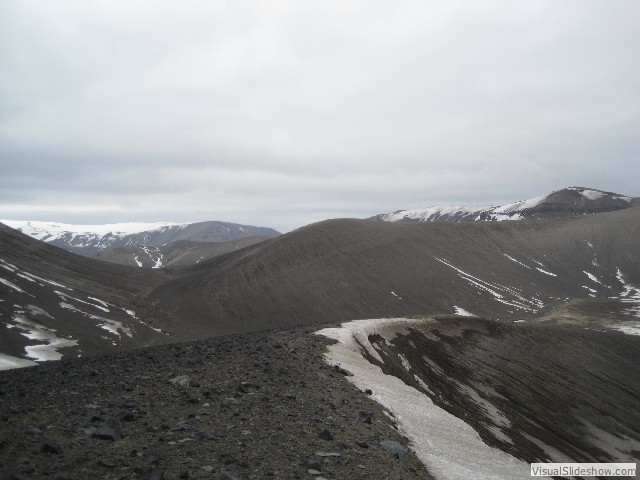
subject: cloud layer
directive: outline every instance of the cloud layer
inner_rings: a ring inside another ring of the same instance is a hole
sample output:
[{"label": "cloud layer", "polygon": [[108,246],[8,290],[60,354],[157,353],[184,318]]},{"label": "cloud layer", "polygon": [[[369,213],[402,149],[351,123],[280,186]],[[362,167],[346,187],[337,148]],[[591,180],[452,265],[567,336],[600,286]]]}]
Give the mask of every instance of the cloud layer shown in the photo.
[{"label": "cloud layer", "polygon": [[52,220],[74,222],[228,220],[289,230],[313,221],[340,216],[362,216],[437,203],[487,204],[520,199],[573,184],[640,196],[635,178],[640,152],[640,57],[638,52],[640,5],[634,0],[545,2],[471,1],[331,2],[145,2],[79,1],[43,2],[27,0],[0,4],[0,165],[2,172],[0,210],[4,218]]}]

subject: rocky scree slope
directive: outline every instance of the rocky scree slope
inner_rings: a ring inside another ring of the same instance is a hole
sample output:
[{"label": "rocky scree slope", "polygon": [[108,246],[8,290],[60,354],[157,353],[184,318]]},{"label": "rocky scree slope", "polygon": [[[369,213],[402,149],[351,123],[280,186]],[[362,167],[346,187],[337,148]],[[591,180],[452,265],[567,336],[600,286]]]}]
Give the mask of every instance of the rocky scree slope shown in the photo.
[{"label": "rocky scree slope", "polygon": [[393,423],[380,406],[345,380],[343,374],[323,362],[326,339],[298,329],[226,337],[89,358],[65,360],[37,367],[0,372],[0,478],[22,479],[37,478],[80,479],[253,479],[384,479],[427,480],[432,478],[396,431]]}]

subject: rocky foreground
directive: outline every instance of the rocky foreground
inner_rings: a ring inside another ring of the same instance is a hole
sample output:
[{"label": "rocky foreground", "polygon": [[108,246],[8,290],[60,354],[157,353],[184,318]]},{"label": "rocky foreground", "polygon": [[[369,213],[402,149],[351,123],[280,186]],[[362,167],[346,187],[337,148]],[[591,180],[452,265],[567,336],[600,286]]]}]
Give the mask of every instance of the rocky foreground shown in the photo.
[{"label": "rocky foreground", "polygon": [[313,329],[298,329],[264,332],[155,347],[105,356],[67,360],[29,368],[0,372],[0,479],[199,479],[432,479],[396,430],[392,419],[366,392],[358,391],[341,373],[323,361],[328,339],[313,334]]}]

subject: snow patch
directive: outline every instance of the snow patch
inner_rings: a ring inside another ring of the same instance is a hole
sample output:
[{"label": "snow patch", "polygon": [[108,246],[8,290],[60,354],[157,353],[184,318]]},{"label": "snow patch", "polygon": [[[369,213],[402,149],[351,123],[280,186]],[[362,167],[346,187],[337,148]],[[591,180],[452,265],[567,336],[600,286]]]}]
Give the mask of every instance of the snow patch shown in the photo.
[{"label": "snow patch", "polygon": [[516,259],[505,253],[502,253],[503,255],[512,261],[524,267],[525,268],[530,269],[532,268]]},{"label": "snow patch", "polygon": [[52,316],[47,312],[41,308],[37,306],[33,305],[27,305],[27,308],[30,312],[32,316],[41,316],[46,317],[50,319],[54,319],[54,317]]},{"label": "snow patch", "polygon": [[75,346],[79,343],[77,340],[59,337],[55,333],[57,330],[49,328],[18,313],[12,318],[16,323],[12,325],[8,323],[7,328],[17,328],[24,331],[22,335],[31,340],[46,343],[42,344],[25,346],[26,357],[39,361],[61,360],[62,355],[58,350],[62,348]]},{"label": "snow patch", "polygon": [[73,289],[62,284],[33,274],[25,271],[23,271],[18,275],[22,277],[24,275],[28,277],[33,281],[37,281],[47,283],[54,286],[61,288],[63,288],[69,291],[72,291]]},{"label": "snow patch", "polygon": [[601,281],[594,275],[586,271],[583,271],[588,277],[591,280],[596,283],[603,285]]},{"label": "snow patch", "polygon": [[626,322],[608,326],[611,327],[610,328],[624,333],[630,335],[640,335],[640,322],[634,321],[632,322]]},{"label": "snow patch", "polygon": [[435,477],[442,480],[458,480],[462,478],[475,478],[489,480],[501,480],[507,478],[529,478],[530,466],[506,453],[486,445],[472,427],[434,404],[428,396],[409,386],[396,377],[383,374],[382,370],[364,359],[360,348],[372,349],[368,339],[368,334],[381,333],[379,329],[391,326],[410,325],[417,320],[399,319],[356,320],[342,324],[339,328],[326,328],[315,333],[337,340],[336,344],[329,346],[325,358],[329,364],[339,365],[354,374],[346,378],[360,389],[373,388],[373,398],[392,414],[397,421],[399,430],[410,440],[412,449]]},{"label": "snow patch", "polygon": [[2,267],[12,272],[15,272],[19,268],[14,265],[1,258],[0,259],[0,263]]},{"label": "snow patch", "polygon": [[454,305],[453,304],[454,311],[455,309],[455,314],[459,316],[472,317],[477,317],[477,315],[473,314],[461,307]]},{"label": "snow patch", "polygon": [[620,295],[621,300],[624,301],[640,302],[640,287],[635,287],[627,283],[619,268],[617,268],[617,273],[616,275],[618,280],[622,285],[624,290]]},{"label": "snow patch", "polygon": [[113,306],[113,305],[109,303],[95,297],[86,297],[90,300],[93,300],[101,304],[106,308]]},{"label": "snow patch", "polygon": [[[16,272],[16,276],[17,276],[32,283],[38,283],[36,280],[22,273],[18,272]],[[39,284],[43,286],[45,285]]]},{"label": "snow patch", "polygon": [[[152,268],[157,269],[155,268],[160,268],[163,266],[163,262],[164,258],[163,255],[157,247],[140,246],[142,249],[149,258],[149,260],[153,263]],[[136,255],[136,261],[140,267],[143,265],[139,262]]]},{"label": "snow patch", "polygon": [[[456,267],[445,259],[434,257],[438,261],[458,272],[459,276],[464,280],[479,289],[479,293],[484,292],[490,293],[497,302],[519,309],[535,312],[540,308],[544,307],[544,303],[535,297],[529,298],[524,297],[520,291],[514,287],[509,287],[504,285],[491,283],[480,279]],[[514,297],[508,300],[506,296]]]},{"label": "snow patch", "polygon": [[585,189],[579,192],[583,197],[584,197],[589,200],[595,201],[596,200],[603,198],[605,195],[602,191]]},{"label": "snow patch", "polygon": [[499,207],[494,210],[495,213],[507,213],[518,212],[524,210],[533,208],[537,206],[543,202],[550,194],[543,194],[545,195],[538,196],[531,199],[520,201],[515,202]]},{"label": "snow patch", "polygon": [[120,337],[122,332],[129,337],[133,337],[131,329],[123,326],[122,322],[95,315],[84,311],[69,303],[63,302],[59,302],[60,307],[71,311],[75,311],[87,317],[102,323],[98,323],[97,326],[119,337]]},{"label": "snow patch", "polygon": [[38,365],[35,361],[20,358],[11,356],[7,354],[0,353],[0,371],[18,368],[21,368]]},{"label": "snow patch", "polygon": [[0,283],[1,283],[16,291],[20,293],[27,293],[27,292],[23,290],[23,289],[11,282],[7,280],[2,277],[0,277]]},{"label": "snow patch", "polygon": [[406,357],[403,355],[399,353],[398,354],[398,358],[399,356],[402,365],[404,369],[408,372],[410,372],[411,369],[410,364]]},{"label": "snow patch", "polygon": [[[88,305],[105,312],[110,313],[109,309],[103,306],[99,305],[80,299],[63,293],[59,291],[54,291],[54,293],[64,300],[69,301],[74,301]],[[100,303],[105,304],[105,302],[100,301]]]},{"label": "snow patch", "polygon": [[540,271],[540,272],[550,276],[557,277],[557,275],[553,273],[549,272],[537,267],[536,270]]}]

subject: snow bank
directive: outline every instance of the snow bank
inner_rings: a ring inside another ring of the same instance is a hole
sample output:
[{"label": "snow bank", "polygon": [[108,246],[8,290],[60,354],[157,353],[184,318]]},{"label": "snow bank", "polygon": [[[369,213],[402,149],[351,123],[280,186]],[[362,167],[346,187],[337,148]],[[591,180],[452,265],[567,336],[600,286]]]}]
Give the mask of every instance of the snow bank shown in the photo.
[{"label": "snow bank", "polygon": [[434,404],[429,397],[407,385],[396,377],[383,374],[380,368],[368,362],[360,353],[360,345],[369,350],[375,351],[368,340],[368,334],[377,333],[389,337],[387,332],[395,331],[425,320],[396,319],[373,319],[353,321],[343,324],[338,328],[325,328],[316,333],[338,341],[330,347],[326,357],[327,362],[334,365],[338,364],[354,375],[346,378],[360,389],[370,388],[374,391],[373,398],[397,418],[400,432],[409,439],[418,457],[438,480],[458,480],[462,478],[470,478],[484,480],[529,479],[530,469],[529,465],[502,451],[486,445],[472,427]]}]

